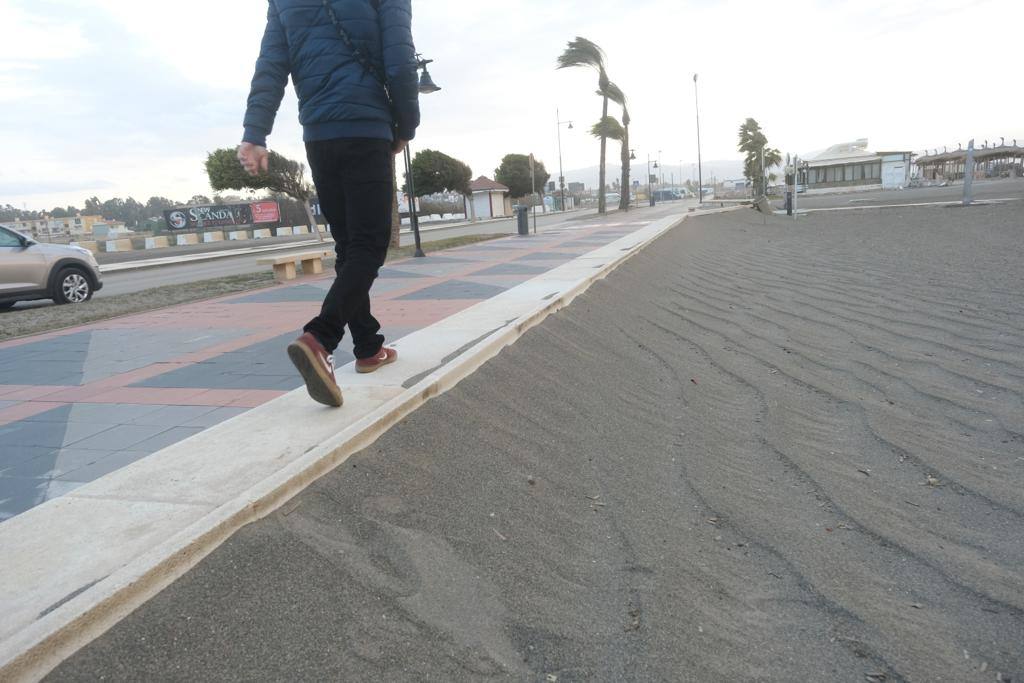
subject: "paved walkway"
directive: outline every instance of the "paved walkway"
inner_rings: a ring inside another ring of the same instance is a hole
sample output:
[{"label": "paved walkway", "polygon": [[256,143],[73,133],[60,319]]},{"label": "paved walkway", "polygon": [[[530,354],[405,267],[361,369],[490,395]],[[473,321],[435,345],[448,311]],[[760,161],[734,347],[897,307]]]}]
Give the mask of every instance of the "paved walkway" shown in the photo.
[{"label": "paved walkway", "polygon": [[[326,276],[242,294],[126,317],[0,344],[0,522],[6,520],[282,395],[302,385],[282,349],[317,311],[332,278]],[[568,221],[530,238],[510,237],[387,265],[374,288],[375,311],[391,341],[434,323],[645,226],[664,212],[645,211],[594,221]],[[352,360],[347,340],[337,354],[338,367]]]}]

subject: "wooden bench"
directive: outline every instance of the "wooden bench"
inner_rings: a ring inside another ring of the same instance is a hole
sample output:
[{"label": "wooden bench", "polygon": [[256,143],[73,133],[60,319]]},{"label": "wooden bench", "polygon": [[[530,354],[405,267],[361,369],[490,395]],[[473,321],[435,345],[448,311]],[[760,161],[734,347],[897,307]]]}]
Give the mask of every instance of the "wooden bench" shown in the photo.
[{"label": "wooden bench", "polygon": [[319,250],[275,257],[270,257],[258,259],[257,263],[261,265],[272,265],[277,282],[284,282],[297,278],[296,262],[301,262],[303,275],[311,275],[323,273],[323,258],[334,256],[334,252],[330,250]]}]

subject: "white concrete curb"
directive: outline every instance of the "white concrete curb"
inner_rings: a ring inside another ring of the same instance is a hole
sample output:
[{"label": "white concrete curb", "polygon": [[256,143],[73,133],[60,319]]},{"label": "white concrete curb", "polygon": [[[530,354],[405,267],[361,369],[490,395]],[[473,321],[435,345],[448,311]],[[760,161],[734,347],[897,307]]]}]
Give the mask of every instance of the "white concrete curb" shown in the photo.
[{"label": "white concrete curb", "polygon": [[1,525],[0,608],[6,617],[0,625],[0,680],[38,680],[77,650],[94,639],[198,563],[238,529],[269,514],[353,454],[373,443],[380,435],[432,397],[447,391],[538,323],[567,304],[653,240],[682,222],[684,215],[661,220],[396,342],[403,362],[369,375],[356,375],[350,367],[340,369],[346,404],[342,410],[319,409],[300,389],[13,518]]}]

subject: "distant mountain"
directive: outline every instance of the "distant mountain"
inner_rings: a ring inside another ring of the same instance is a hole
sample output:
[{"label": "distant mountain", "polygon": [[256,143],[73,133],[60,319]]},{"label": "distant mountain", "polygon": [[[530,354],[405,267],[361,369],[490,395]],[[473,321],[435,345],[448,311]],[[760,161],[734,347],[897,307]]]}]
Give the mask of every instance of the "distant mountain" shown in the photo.
[{"label": "distant mountain", "polygon": [[[702,162],[702,176],[705,184],[709,184],[712,176],[719,181],[739,179],[743,177],[743,162],[739,160],[714,160]],[[589,188],[597,188],[599,180],[599,167],[595,165],[591,167],[565,171],[566,183],[575,182],[582,182]],[[633,162],[631,180],[635,179],[644,184],[647,167],[646,159]],[[609,162],[606,168],[606,182],[610,185],[617,179],[621,178],[621,167],[616,159],[615,163]],[[680,166],[666,163],[662,171],[666,183],[670,183],[674,175],[676,183],[680,183]],[[682,165],[683,182],[691,178],[691,172],[696,180],[695,162]],[[551,179],[557,183],[557,168],[552,174]],[[652,167],[651,174],[657,172]]]}]

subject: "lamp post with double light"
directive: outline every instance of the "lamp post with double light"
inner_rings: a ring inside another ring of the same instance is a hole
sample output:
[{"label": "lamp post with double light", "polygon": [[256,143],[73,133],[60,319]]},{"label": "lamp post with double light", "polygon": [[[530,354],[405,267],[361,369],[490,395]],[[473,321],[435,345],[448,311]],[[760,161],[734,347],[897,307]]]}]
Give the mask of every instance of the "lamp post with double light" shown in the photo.
[{"label": "lamp post with double light", "polygon": [[561,129],[563,125],[567,125],[569,130],[573,130],[573,121],[561,121],[559,111],[556,107],[556,115],[558,138],[559,168],[559,181],[561,200],[562,212],[566,211],[565,182],[562,159],[561,136]]},{"label": "lamp post with double light", "polygon": [[[412,169],[412,159],[410,145],[406,144],[404,151],[404,160],[409,193],[409,203],[410,223],[414,234],[415,246],[414,257],[424,257],[425,254],[422,249],[417,214],[415,187]],[[422,70],[422,75],[420,76],[418,89],[420,94],[432,94],[442,89],[432,81],[427,65],[434,60],[422,59],[422,55],[416,54],[417,71]]]},{"label": "lamp post with double light", "polygon": [[[648,152],[647,165],[648,193],[649,197],[649,206],[654,207],[656,203],[654,192],[652,179],[656,179],[651,173],[651,165],[652,161],[649,153]],[[655,171],[659,169],[659,162],[656,160],[653,161]]]}]

